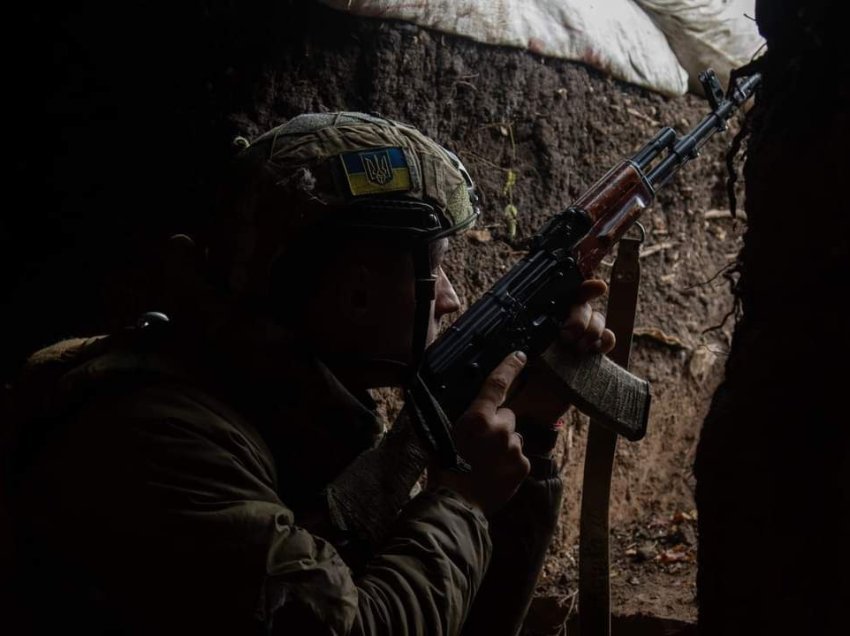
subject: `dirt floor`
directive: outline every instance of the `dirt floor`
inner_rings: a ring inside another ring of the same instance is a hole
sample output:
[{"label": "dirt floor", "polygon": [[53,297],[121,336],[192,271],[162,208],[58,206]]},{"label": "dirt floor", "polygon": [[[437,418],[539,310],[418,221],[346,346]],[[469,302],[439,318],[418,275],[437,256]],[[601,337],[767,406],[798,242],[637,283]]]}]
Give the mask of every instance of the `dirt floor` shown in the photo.
[{"label": "dirt floor", "polygon": [[[475,231],[455,240],[448,268],[465,305],[476,298],[523,254],[533,233],[551,213],[560,210],[616,162],[634,151],[662,125],[671,125],[681,132],[696,123],[706,109],[703,100],[694,96],[670,99],[612,80],[584,65],[538,57],[524,51],[485,46],[411,26],[332,17],[346,33],[305,39],[303,45],[309,61],[269,72],[266,93],[254,112],[241,113],[236,120],[248,136],[299,110],[353,108],[380,112],[413,123],[458,152],[483,193],[483,218]],[[615,614],[622,616],[650,615],[691,623],[695,620],[696,527],[692,465],[700,427],[730,344],[733,320],[722,321],[733,308],[729,272],[739,250],[743,221],[730,218],[726,198],[724,153],[733,135],[729,131],[706,145],[701,158],[676,178],[644,215],[647,237],[642,259],[643,274],[632,363],[633,371],[652,382],[654,401],[647,437],[640,442],[619,444],[612,491],[612,583]],[[576,414],[559,450],[567,487],[560,529],[547,561],[529,621],[534,633],[555,633],[576,610],[578,515],[587,424]],[[504,213],[509,203],[517,207],[515,221]],[[597,275],[607,279],[611,264],[605,263]]]}]

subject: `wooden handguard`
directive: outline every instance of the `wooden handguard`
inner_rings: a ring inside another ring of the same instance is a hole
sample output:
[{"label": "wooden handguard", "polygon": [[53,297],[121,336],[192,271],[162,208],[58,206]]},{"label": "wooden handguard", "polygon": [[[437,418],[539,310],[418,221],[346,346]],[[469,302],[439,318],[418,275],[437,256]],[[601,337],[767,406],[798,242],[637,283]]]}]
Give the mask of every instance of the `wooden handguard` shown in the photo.
[{"label": "wooden handguard", "polygon": [[646,433],[651,397],[650,386],[648,382],[630,373],[602,354],[571,355],[561,344],[555,343],[541,355],[542,360],[560,381],[565,394],[577,408],[607,428],[631,441],[642,439]]}]

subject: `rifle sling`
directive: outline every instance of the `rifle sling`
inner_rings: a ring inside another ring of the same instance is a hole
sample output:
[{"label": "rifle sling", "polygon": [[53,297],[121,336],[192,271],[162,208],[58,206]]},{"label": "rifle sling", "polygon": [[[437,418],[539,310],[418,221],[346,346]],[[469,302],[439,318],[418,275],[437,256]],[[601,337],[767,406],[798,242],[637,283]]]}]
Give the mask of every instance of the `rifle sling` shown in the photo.
[{"label": "rifle sling", "polygon": [[[592,418],[589,428],[584,470],[580,523],[579,596],[579,626],[581,636],[611,636],[611,620],[609,564],[609,504],[612,469],[618,435]],[[618,255],[612,271],[606,322],[608,327],[615,333],[617,342],[609,357],[624,369],[628,368],[640,277],[639,250],[642,240],[624,237],[619,243]]]}]

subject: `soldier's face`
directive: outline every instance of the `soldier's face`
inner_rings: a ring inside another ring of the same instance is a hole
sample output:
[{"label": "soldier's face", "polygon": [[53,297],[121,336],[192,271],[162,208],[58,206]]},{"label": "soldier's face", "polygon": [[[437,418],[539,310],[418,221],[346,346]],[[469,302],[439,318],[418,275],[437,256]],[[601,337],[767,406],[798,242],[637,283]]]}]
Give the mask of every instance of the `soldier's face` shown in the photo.
[{"label": "soldier's face", "polygon": [[[347,357],[361,366],[359,379],[366,386],[398,385],[404,377],[402,364],[411,362],[416,304],[414,266],[410,252],[387,244],[357,244],[340,256],[339,265],[331,270],[315,303],[308,307],[305,328],[319,349],[334,358]],[[441,319],[459,311],[459,299],[444,268],[444,258],[449,244],[446,238],[431,244],[432,273],[436,278],[435,297],[430,306],[427,342],[432,342],[437,336]]]},{"label": "soldier's face", "polygon": [[449,246],[449,240],[444,238],[437,241],[432,245],[431,257],[434,274],[437,278],[436,289],[428,335],[428,345],[436,338],[441,318],[450,315],[460,310],[460,301],[452,284],[443,267],[447,250]]},{"label": "soldier's face", "polygon": [[[354,322],[362,326],[363,343],[364,351],[406,362],[411,360],[416,309],[415,280],[412,258],[409,252],[395,252],[391,248],[375,263],[377,271],[372,271],[364,282],[369,287],[368,291],[364,290],[360,298],[365,302],[359,307],[361,313]],[[457,294],[444,268],[445,258],[449,245],[448,239],[440,239],[430,245],[432,275],[436,278],[435,297],[431,303],[426,343],[430,344],[438,336],[441,319],[459,311],[460,304]]]}]

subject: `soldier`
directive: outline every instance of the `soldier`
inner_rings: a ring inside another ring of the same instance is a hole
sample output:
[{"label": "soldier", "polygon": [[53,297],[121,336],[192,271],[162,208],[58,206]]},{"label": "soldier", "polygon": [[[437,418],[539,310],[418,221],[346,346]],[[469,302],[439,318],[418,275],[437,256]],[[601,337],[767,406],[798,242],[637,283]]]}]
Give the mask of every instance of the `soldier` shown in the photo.
[{"label": "soldier", "polygon": [[[478,396],[452,429],[459,452],[473,465],[469,474],[431,467],[426,488],[407,503],[383,543],[365,554],[352,549],[327,514],[326,486],[344,476],[353,459],[379,442],[383,432],[368,389],[408,383],[441,318],[459,310],[459,300],[442,266],[449,236],[470,227],[478,214],[472,181],[457,156],[405,124],[360,113],[301,114],[258,138],[240,152],[222,199],[222,213],[201,246],[183,235],[172,238],[168,268],[171,292],[160,299],[166,314],[147,314],[134,329],[104,337],[64,341],[33,355],[15,389],[17,431],[9,485],[21,575],[34,631],[137,634],[400,634],[515,633],[521,625],[557,516],[562,486],[549,456],[558,432],[552,424],[567,404],[543,407],[533,399],[534,382],[508,406],[505,396],[526,362],[522,351],[509,356],[486,380]],[[588,281],[562,332],[578,351],[610,351],[614,337],[588,303],[605,291],[604,282]]]}]

